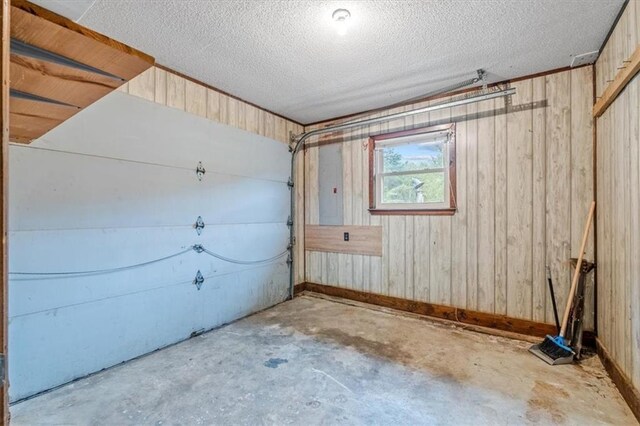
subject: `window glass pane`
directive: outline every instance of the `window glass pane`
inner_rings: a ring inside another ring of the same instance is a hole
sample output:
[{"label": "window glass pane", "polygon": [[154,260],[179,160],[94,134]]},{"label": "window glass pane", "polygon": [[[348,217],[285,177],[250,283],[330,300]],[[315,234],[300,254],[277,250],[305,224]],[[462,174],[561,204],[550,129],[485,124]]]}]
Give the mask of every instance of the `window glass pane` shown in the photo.
[{"label": "window glass pane", "polygon": [[431,203],[441,203],[445,201],[445,175],[442,171],[432,173],[412,174],[396,176],[384,176],[382,180],[382,203],[410,203],[414,204]]},{"label": "window glass pane", "polygon": [[444,168],[444,146],[443,142],[429,142],[423,143],[408,144],[385,147],[382,149],[384,162],[383,169],[383,173],[394,172],[399,172],[437,168]]}]

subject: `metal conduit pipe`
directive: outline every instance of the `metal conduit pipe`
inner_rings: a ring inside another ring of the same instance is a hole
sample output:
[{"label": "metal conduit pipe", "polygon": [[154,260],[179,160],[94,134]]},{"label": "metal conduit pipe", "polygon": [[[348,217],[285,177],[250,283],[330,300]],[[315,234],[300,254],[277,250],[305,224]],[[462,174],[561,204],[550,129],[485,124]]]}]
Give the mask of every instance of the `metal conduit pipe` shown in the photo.
[{"label": "metal conduit pipe", "polygon": [[302,148],[307,140],[311,137],[333,132],[363,127],[384,122],[441,109],[454,107],[496,98],[514,95],[516,91],[515,87],[488,93],[483,93],[457,100],[445,102],[413,110],[400,112],[395,114],[339,124],[299,134],[292,137],[292,143],[291,150],[292,154],[291,165],[290,192],[291,192],[290,213],[291,223],[290,228],[289,249],[289,299],[292,299],[294,295],[294,265],[295,259],[294,255],[295,235],[295,160],[298,153]]}]

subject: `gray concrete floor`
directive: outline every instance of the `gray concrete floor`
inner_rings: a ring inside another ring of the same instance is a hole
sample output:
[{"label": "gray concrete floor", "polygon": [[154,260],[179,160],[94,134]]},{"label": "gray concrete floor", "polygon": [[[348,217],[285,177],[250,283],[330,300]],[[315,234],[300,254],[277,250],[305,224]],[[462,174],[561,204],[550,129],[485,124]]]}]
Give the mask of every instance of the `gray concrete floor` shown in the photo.
[{"label": "gray concrete floor", "polygon": [[530,343],[464,330],[446,323],[429,321],[307,295],[182,343],[81,380],[12,407],[12,425],[61,424],[379,424],[610,424],[638,424],[595,356],[577,365],[550,367],[526,351]]}]

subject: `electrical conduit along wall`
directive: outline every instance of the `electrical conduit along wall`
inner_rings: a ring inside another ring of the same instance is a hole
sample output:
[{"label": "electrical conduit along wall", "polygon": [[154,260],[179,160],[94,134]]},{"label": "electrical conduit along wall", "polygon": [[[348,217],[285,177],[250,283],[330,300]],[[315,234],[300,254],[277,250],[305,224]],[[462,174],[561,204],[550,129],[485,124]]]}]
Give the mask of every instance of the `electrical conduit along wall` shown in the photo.
[{"label": "electrical conduit along wall", "polygon": [[[287,298],[288,274],[286,255],[265,263],[234,264],[189,248],[198,244],[213,253],[243,261],[266,260],[286,251],[288,239],[289,190],[286,183],[289,177],[290,153],[283,143],[118,92],[104,98],[29,146],[10,146],[10,272],[51,272],[107,270],[154,260],[178,253],[182,254],[148,265],[105,273],[48,276],[11,274],[10,279],[9,368],[11,401],[15,401],[184,339],[197,332],[210,329],[281,302]],[[206,225],[199,236],[194,225],[200,215]],[[204,278],[200,290],[193,282],[199,270]],[[206,171],[200,180],[195,172],[199,161]]]}]

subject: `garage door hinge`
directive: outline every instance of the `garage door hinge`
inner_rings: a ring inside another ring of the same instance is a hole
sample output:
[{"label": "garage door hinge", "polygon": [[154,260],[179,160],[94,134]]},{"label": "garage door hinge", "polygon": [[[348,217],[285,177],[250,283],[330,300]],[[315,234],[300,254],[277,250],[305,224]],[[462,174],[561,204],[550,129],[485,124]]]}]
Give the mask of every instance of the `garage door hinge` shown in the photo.
[{"label": "garage door hinge", "polygon": [[201,235],[202,231],[205,227],[205,224],[201,216],[198,216],[198,217],[194,225],[194,227],[197,233],[197,235]]},{"label": "garage door hinge", "polygon": [[287,226],[289,227],[293,225],[293,223],[294,223],[292,218],[290,217],[292,216],[288,216],[287,221]]},{"label": "garage door hinge", "polygon": [[2,353],[0,353],[0,383],[4,384],[5,382],[5,374],[6,370],[5,363],[5,355]]},{"label": "garage door hinge", "polygon": [[203,167],[202,162],[198,162],[196,170],[196,174],[199,181],[201,181],[203,177],[206,172],[205,168]]},{"label": "garage door hinge", "polygon": [[294,183],[291,177],[288,180],[287,185],[289,188],[293,188],[294,187]]},{"label": "garage door hinge", "polygon": [[200,270],[198,270],[195,278],[193,282],[193,283],[197,288],[197,290],[200,290],[202,285],[204,281],[204,278]]}]

